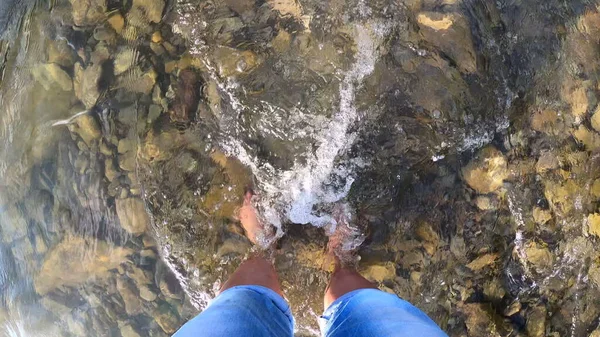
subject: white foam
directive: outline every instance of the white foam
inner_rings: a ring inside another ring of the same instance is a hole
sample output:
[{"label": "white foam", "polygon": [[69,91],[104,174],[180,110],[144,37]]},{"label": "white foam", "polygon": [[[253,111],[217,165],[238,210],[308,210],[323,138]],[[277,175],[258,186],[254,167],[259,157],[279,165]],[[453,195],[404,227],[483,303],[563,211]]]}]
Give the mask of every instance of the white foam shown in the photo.
[{"label": "white foam", "polygon": [[[315,206],[324,203],[335,203],[345,198],[353,183],[352,170],[349,165],[336,165],[336,159],[347,150],[356,141],[356,134],[349,133],[349,129],[357,121],[358,113],[355,104],[356,89],[364,78],[373,72],[377,58],[377,44],[388,30],[385,25],[373,24],[368,26],[358,25],[353,26],[356,48],[355,63],[345,74],[339,89],[340,97],[339,110],[334,113],[331,118],[323,123],[322,119],[309,114],[303,114],[302,120],[306,123],[312,132],[305,132],[301,134],[312,134],[317,147],[313,154],[309,149],[302,155],[306,158],[302,163],[297,160],[290,170],[278,171],[267,163],[261,163],[250,155],[240,140],[235,137],[230,137],[222,145],[225,151],[234,156],[250,167],[256,176],[262,192],[261,206],[265,219],[276,227],[281,228],[281,222],[285,219],[295,223],[322,226],[336,222],[330,214],[319,214],[314,211]],[[235,109],[242,104],[226,90]],[[332,180],[343,182],[343,186],[333,187]],[[267,105],[272,112],[278,108]]]}]

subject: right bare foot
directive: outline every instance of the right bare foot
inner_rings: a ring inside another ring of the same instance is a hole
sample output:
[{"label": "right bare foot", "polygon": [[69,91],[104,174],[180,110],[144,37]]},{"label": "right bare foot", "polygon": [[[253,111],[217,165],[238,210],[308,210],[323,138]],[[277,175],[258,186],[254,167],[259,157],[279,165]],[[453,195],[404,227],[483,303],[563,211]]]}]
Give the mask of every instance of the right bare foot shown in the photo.
[{"label": "right bare foot", "polygon": [[327,249],[328,258],[330,263],[333,261],[336,269],[338,268],[356,264],[356,252],[357,250],[364,240],[364,236],[358,227],[351,225],[352,217],[351,211],[347,204],[342,204],[335,207],[333,215],[336,223],[331,226],[328,233],[329,239]]}]

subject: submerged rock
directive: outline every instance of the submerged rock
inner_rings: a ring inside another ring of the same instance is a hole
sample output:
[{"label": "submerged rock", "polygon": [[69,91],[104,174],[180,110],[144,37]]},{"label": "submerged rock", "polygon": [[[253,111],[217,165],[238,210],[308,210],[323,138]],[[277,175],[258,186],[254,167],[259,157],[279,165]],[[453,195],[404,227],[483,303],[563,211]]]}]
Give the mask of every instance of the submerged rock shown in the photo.
[{"label": "submerged rock", "polygon": [[14,241],[22,238],[27,235],[28,227],[27,221],[20,210],[14,206],[10,206],[0,212],[0,221],[1,225],[0,229],[1,237],[3,242],[8,244]]},{"label": "submerged rock", "polygon": [[78,134],[88,147],[92,147],[101,138],[102,134],[99,124],[93,116],[89,114],[83,114],[75,119],[73,124],[70,125],[70,130],[75,133]]},{"label": "submerged rock", "polygon": [[116,76],[126,71],[131,68],[134,64],[137,58],[137,54],[135,50],[130,48],[128,48],[119,52],[116,56],[114,62],[114,72]]},{"label": "submerged rock", "polygon": [[102,22],[105,17],[107,8],[106,0],[70,0],[72,7],[72,14],[75,25],[79,26],[94,25]]},{"label": "submerged rock", "polygon": [[87,109],[91,109],[96,103],[100,95],[98,84],[101,74],[102,69],[100,64],[93,64],[84,69],[80,62],[75,64],[73,85],[77,98],[84,104]]},{"label": "submerged rock", "polygon": [[179,320],[177,315],[171,307],[171,306],[165,303],[153,311],[152,315],[156,322],[162,329],[165,333],[171,334],[175,332],[180,326]]},{"label": "submerged rock", "polygon": [[117,289],[124,303],[127,314],[131,316],[141,313],[143,308],[140,299],[139,293],[135,286],[128,280],[122,277],[118,277],[116,283]]},{"label": "submerged rock", "polygon": [[120,331],[122,337],[141,337],[141,336],[130,324],[126,324],[126,325],[121,326]]},{"label": "submerged rock", "polygon": [[529,315],[527,319],[526,328],[529,337],[541,337],[545,336],[546,316],[547,313],[545,305],[539,305],[534,307]]},{"label": "submerged rock", "polygon": [[477,71],[476,54],[474,48],[470,29],[468,21],[463,17],[456,13],[421,12],[417,16],[417,22],[425,40],[434,45],[451,58],[458,66],[461,71],[467,73],[472,73]]},{"label": "submerged rock", "polygon": [[468,185],[476,191],[483,194],[494,192],[500,188],[503,184],[504,179],[508,177],[509,173],[506,159],[501,152],[492,146],[488,146],[480,151],[476,157],[462,170],[463,176]]},{"label": "submerged rock", "polygon": [[596,213],[592,214],[589,214],[587,218],[587,230],[590,235],[594,235],[600,237],[600,214]]},{"label": "submerged rock", "polygon": [[483,269],[483,268],[492,264],[497,260],[498,256],[498,254],[494,254],[490,253],[491,254],[486,254],[479,257],[474,260],[467,265],[468,268],[474,271],[477,271]]},{"label": "submerged rock", "polygon": [[144,203],[141,199],[133,197],[132,198],[118,199],[115,201],[117,214],[122,227],[128,232],[134,235],[138,235],[143,234],[146,230],[150,220],[145,208]]},{"label": "submerged rock", "polygon": [[547,270],[552,267],[553,261],[553,256],[547,247],[545,247],[540,244],[533,242],[529,242],[525,247],[525,253],[528,262],[532,264],[538,272]]},{"label": "submerged rock", "polygon": [[477,303],[464,304],[461,309],[466,316],[466,323],[468,334],[468,336],[472,337],[479,336],[498,337],[502,336],[498,332],[498,328],[495,323],[493,315],[491,314],[492,310],[489,305]]},{"label": "submerged rock", "polygon": [[393,280],[396,276],[396,269],[392,263],[388,263],[383,265],[372,265],[361,271],[362,275],[369,280],[377,282],[382,282],[388,280]]},{"label": "submerged rock", "polygon": [[47,90],[51,90],[54,88],[59,88],[64,91],[69,91],[73,90],[73,85],[72,81],[70,77],[59,65],[50,63],[48,64],[40,65],[36,67],[31,71],[35,79]]},{"label": "submerged rock", "polygon": [[188,69],[180,71],[175,99],[169,112],[170,118],[174,122],[186,123],[194,119],[194,115],[198,106],[201,83],[199,77],[194,70]]},{"label": "submerged rock", "polygon": [[92,243],[82,237],[72,236],[67,236],[54,248],[50,252],[46,257],[38,274],[35,276],[34,283],[35,288],[38,294],[43,295],[55,289],[65,287],[73,287],[81,285],[92,279],[103,279],[109,276],[109,270],[116,268],[122,263],[127,260],[128,255],[132,254],[132,250],[123,247],[113,246],[106,242],[98,240]]}]

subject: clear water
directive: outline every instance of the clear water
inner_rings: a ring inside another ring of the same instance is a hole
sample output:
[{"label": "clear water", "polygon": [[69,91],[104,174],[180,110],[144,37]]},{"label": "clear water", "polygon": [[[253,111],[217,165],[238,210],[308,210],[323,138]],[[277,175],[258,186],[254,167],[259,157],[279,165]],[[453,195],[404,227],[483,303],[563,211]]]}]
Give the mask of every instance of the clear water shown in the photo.
[{"label": "clear water", "polygon": [[342,215],[361,231],[347,245],[348,249],[361,243],[359,269],[386,291],[393,292],[422,308],[451,336],[597,336],[600,276],[598,249],[600,182],[596,163],[600,128],[598,69],[600,21],[599,1],[372,1],[160,1],[57,1],[49,3],[2,0],[0,7],[0,332],[8,336],[167,336],[203,308],[251,248],[234,217],[245,187],[256,190],[263,220],[276,228],[279,240],[273,256],[285,292],[296,315],[298,336],[318,335],[317,321],[328,274],[323,257],[328,235]]}]

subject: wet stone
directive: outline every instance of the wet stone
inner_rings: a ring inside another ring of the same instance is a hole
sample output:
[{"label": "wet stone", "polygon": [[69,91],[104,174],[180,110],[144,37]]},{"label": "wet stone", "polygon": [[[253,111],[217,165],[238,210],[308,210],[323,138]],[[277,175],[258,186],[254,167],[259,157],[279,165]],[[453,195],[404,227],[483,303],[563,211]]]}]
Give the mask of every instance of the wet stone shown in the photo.
[{"label": "wet stone", "polygon": [[50,63],[48,64],[40,65],[36,67],[31,71],[35,79],[48,91],[54,88],[59,88],[64,91],[69,91],[73,90],[73,84],[71,79],[69,75],[57,64]]},{"label": "wet stone", "polygon": [[80,26],[92,25],[100,23],[105,17],[105,13],[107,9],[105,0],[70,0],[72,7],[72,12],[73,18],[75,25]]},{"label": "wet stone", "polygon": [[533,242],[529,242],[525,248],[525,254],[529,263],[531,263],[536,269],[539,272],[547,270],[552,267],[553,261],[553,256],[549,249],[540,244]]},{"label": "wet stone", "polygon": [[73,124],[70,125],[71,131],[77,134],[82,138],[86,145],[90,147],[98,141],[102,135],[99,124],[93,116],[89,114],[83,114],[75,119]]},{"label": "wet stone", "polygon": [[463,176],[468,185],[476,191],[480,193],[488,193],[496,191],[503,185],[503,181],[507,178],[509,173],[507,167],[507,163],[506,159],[501,152],[493,147],[489,146],[480,151],[476,157],[462,170]]},{"label": "wet stone", "polygon": [[536,223],[542,225],[552,219],[552,214],[550,210],[543,209],[539,207],[534,207],[533,212],[533,218]]},{"label": "wet stone", "polygon": [[4,243],[10,243],[16,240],[24,238],[27,234],[28,225],[26,219],[23,214],[16,206],[11,206],[0,212],[0,222],[2,225],[0,229],[1,236]]},{"label": "wet stone", "polygon": [[107,21],[111,27],[115,30],[116,33],[120,34],[123,30],[125,23],[124,19],[122,15],[117,13],[109,17]]},{"label": "wet stone", "polygon": [[123,325],[120,329],[121,337],[141,337],[141,336],[131,325],[127,324],[128,325]]},{"label": "wet stone", "polygon": [[84,69],[80,62],[75,64],[73,85],[76,95],[85,106],[87,109],[91,109],[95,105],[100,94],[98,87],[98,82],[100,78],[102,69],[100,64],[93,64]]},{"label": "wet stone", "polygon": [[172,334],[178,329],[180,325],[179,320],[177,315],[169,304],[164,303],[153,311],[152,315],[156,322],[161,328],[165,333]]},{"label": "wet stone", "polygon": [[139,235],[144,233],[150,222],[150,219],[146,211],[143,200],[137,198],[129,198],[125,199],[118,199],[115,201],[117,214],[122,227],[128,232],[134,235]]},{"label": "wet stone", "polygon": [[417,22],[425,39],[437,47],[443,52],[451,57],[457,64],[459,69],[466,73],[472,73],[477,71],[476,54],[474,48],[470,29],[468,21],[463,17],[456,13],[421,12],[417,16]]},{"label": "wet stone", "polygon": [[533,308],[530,313],[527,319],[526,328],[529,337],[541,337],[545,336],[546,316],[547,311],[545,305],[540,305]]},{"label": "wet stone", "polygon": [[[94,249],[90,249],[90,242],[80,237],[68,236],[55,247],[50,252],[45,258],[40,270],[34,279],[35,288],[39,295],[43,295],[57,288],[82,285],[89,280],[100,280],[109,276],[109,270],[114,269],[127,260],[127,256],[133,252],[127,248],[112,246],[103,241],[98,240],[93,245]],[[83,252],[88,254],[82,255]]]},{"label": "wet stone", "polygon": [[588,234],[600,237],[600,214],[596,213],[592,214],[589,214],[587,218],[587,224]]},{"label": "wet stone", "polygon": [[147,286],[141,286],[140,285],[139,290],[140,297],[146,301],[151,302],[157,299],[157,294]]},{"label": "wet stone", "polygon": [[121,74],[130,69],[135,63],[137,58],[137,54],[135,50],[128,48],[119,52],[116,56],[114,62],[114,71],[115,75]]},{"label": "wet stone", "polygon": [[124,303],[127,314],[131,316],[141,313],[143,308],[142,303],[139,298],[139,293],[135,286],[128,280],[119,276],[116,281],[117,289]]}]

